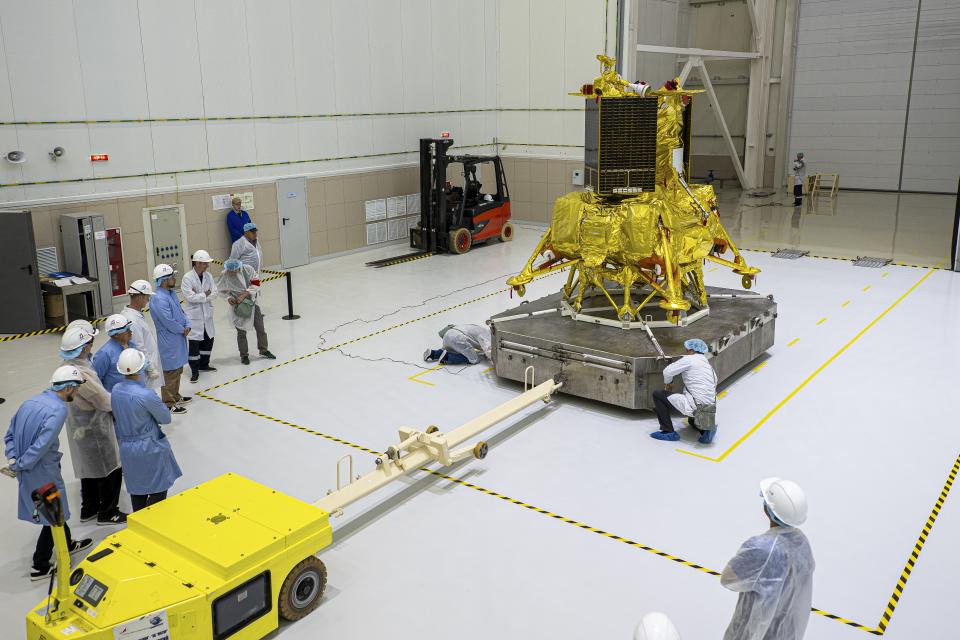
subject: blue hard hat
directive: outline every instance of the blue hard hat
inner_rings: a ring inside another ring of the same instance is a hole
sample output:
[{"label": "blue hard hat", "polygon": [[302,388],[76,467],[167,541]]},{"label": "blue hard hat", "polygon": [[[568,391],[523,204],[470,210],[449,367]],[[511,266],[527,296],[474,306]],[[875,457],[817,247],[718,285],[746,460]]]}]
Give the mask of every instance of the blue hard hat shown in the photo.
[{"label": "blue hard hat", "polygon": [[684,347],[689,350],[702,354],[706,354],[709,350],[707,344],[703,340],[696,338],[692,339],[689,339],[684,342]]}]

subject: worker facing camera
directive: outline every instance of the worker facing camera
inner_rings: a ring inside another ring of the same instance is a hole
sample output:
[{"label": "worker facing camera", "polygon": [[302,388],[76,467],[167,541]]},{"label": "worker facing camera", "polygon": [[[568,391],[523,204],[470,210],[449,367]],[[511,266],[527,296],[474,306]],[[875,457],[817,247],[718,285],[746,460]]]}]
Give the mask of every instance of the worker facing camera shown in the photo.
[{"label": "worker facing camera", "polygon": [[[663,441],[677,441],[681,438],[676,432],[671,419],[670,412],[671,406],[687,418],[687,424],[699,433],[698,443],[709,444],[713,442],[716,430],[715,422],[717,377],[706,356],[709,350],[707,345],[703,340],[694,338],[683,342],[687,354],[665,368],[663,374],[665,383],[664,388],[653,392],[654,408],[661,429],[651,434],[652,438]],[[681,376],[684,387],[683,393],[673,393],[672,381],[677,375]]]},{"label": "worker facing camera", "polygon": [[427,349],[424,353],[423,359],[427,362],[437,362],[443,364],[477,364],[481,358],[491,359],[491,333],[488,326],[481,326],[472,324],[460,325],[449,324],[438,332],[443,341],[440,349]]}]

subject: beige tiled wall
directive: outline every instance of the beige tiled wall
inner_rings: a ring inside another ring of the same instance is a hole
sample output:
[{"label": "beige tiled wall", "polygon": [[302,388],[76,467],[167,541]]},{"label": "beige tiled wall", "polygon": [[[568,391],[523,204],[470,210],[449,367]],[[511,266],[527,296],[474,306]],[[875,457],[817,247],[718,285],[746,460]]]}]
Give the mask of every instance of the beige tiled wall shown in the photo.
[{"label": "beige tiled wall", "polygon": [[[184,204],[188,246],[192,252],[203,247],[216,258],[223,259],[229,254],[230,244],[223,210],[213,210],[211,196],[228,192],[254,191],[255,207],[250,216],[258,225],[266,265],[278,265],[280,261],[279,227],[275,183],[232,187],[85,202],[71,205],[38,206],[31,208],[37,247],[56,246],[62,261],[62,250],[58,225],[60,213],[87,211],[104,214],[106,228],[121,228],[126,281],[147,278],[146,249],[142,218],[142,208],[169,204]],[[418,190],[418,169],[413,166],[359,174],[307,179],[307,188],[311,258],[366,246],[364,200],[414,193]]]},{"label": "beige tiled wall", "polygon": [[583,188],[572,184],[572,172],[576,169],[583,169],[583,162],[563,160],[509,157],[504,157],[503,162],[511,200],[512,217],[518,220],[548,223],[551,217],[554,200],[564,194]]}]

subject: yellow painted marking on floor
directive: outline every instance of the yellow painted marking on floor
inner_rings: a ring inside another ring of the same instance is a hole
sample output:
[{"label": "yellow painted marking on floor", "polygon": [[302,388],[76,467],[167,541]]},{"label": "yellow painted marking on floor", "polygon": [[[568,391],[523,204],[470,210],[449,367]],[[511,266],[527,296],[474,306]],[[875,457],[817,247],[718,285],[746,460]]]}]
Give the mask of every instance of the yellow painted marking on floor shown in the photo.
[{"label": "yellow painted marking on floor", "polygon": [[713,273],[711,272],[717,271],[718,267],[713,267],[707,272],[709,273]]},{"label": "yellow painted marking on floor", "polygon": [[867,292],[871,287],[871,285],[866,285],[862,290],[863,292]]},{"label": "yellow painted marking on floor", "polygon": [[717,399],[721,399],[725,397],[728,393],[728,392],[729,391],[725,390],[720,392],[717,394]]},{"label": "yellow painted marking on floor", "polygon": [[827,321],[827,318],[825,317],[817,321],[817,323],[816,323],[818,326],[822,324]]},{"label": "yellow painted marking on floor", "polygon": [[408,380],[421,384],[433,387],[438,385],[425,381],[419,379],[419,377],[431,372],[436,371],[443,367],[443,363],[435,367],[422,371],[409,377],[408,376]]},{"label": "yellow painted marking on floor", "polygon": [[757,372],[761,369],[766,365],[768,361],[765,361],[753,368],[753,372]]},{"label": "yellow painted marking on floor", "polygon": [[795,338],[795,339],[790,342],[789,342],[787,346],[790,347],[794,346],[795,344],[799,342],[800,338]]},{"label": "yellow painted marking on floor", "polygon": [[750,429],[719,456],[715,458],[680,449],[675,450],[681,453],[713,462],[721,462],[740,446],[766,423],[773,416],[850,347],[854,344],[870,329],[874,326],[913,292],[928,278],[935,272],[930,268],[925,274],[906,291],[814,371],[764,416]]},{"label": "yellow painted marking on floor", "polygon": [[881,276],[883,278],[885,278],[889,276],[889,272],[883,272]]},{"label": "yellow painted marking on floor", "polygon": [[842,303],[841,307],[844,308],[849,305],[851,301],[849,300],[847,300]]},{"label": "yellow painted marking on floor", "polygon": [[481,375],[486,375],[494,371],[495,369],[495,367],[491,367],[481,372],[483,374]]}]

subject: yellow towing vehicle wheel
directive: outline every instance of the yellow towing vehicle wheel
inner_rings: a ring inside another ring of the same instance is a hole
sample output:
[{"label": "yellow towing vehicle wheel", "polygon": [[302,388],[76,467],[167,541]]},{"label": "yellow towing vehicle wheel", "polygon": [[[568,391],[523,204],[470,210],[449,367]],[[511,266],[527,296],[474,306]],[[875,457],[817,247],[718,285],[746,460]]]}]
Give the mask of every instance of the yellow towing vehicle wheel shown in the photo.
[{"label": "yellow towing vehicle wheel", "polygon": [[311,556],[298,563],[291,571],[284,581],[279,594],[279,613],[282,618],[291,621],[299,620],[314,610],[319,604],[325,588],[327,577],[325,565],[319,558]]}]

